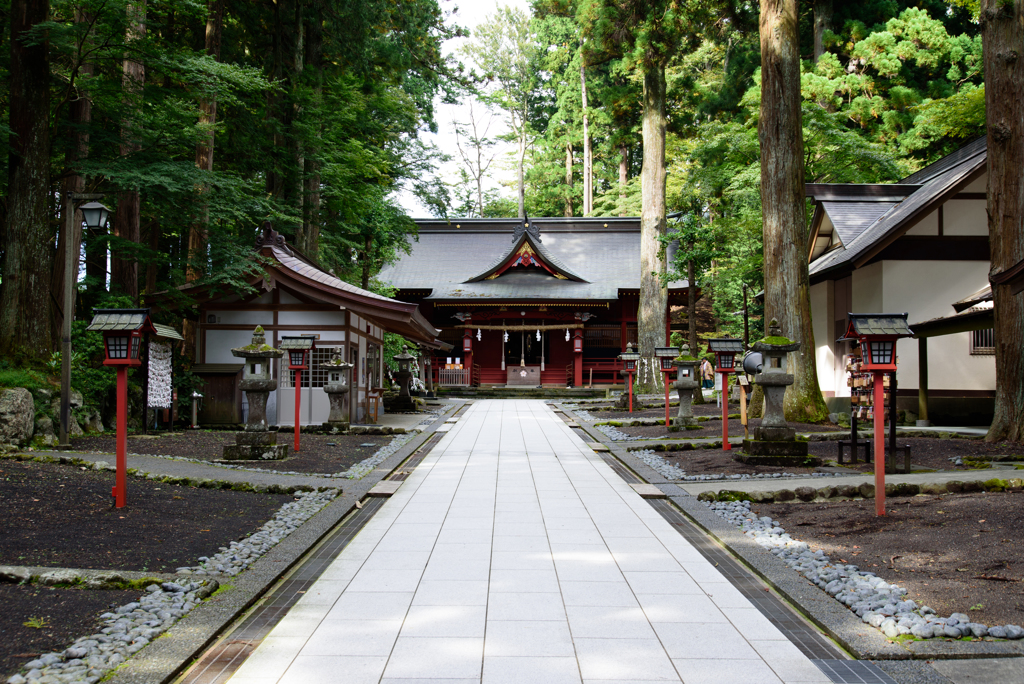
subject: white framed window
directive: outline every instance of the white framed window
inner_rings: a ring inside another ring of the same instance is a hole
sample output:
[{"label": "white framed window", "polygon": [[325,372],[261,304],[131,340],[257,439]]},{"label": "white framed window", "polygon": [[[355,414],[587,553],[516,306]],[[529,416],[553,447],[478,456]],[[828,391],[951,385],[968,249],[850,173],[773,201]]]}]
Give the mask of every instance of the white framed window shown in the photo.
[{"label": "white framed window", "polygon": [[[321,366],[333,358],[336,353],[344,359],[346,354],[344,345],[336,346],[318,346],[312,350],[310,368],[302,371],[302,388],[320,388],[329,381],[329,370]],[[286,358],[281,358],[279,362],[283,371],[279,376],[280,380],[279,388],[294,388],[294,382],[295,371],[288,370]]]}]

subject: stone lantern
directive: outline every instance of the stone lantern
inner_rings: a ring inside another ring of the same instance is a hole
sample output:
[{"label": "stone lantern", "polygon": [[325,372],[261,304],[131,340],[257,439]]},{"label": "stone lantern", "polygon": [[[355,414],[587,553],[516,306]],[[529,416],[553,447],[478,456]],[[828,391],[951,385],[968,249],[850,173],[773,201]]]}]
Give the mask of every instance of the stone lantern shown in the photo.
[{"label": "stone lantern", "polygon": [[402,353],[391,357],[398,363],[399,369],[394,375],[399,385],[399,394],[392,406],[392,411],[405,412],[412,412],[416,410],[416,405],[410,393],[410,385],[412,377],[412,373],[410,369],[411,364],[416,360],[416,357],[408,353],[408,346],[403,344]]},{"label": "stone lantern", "polygon": [[240,387],[246,394],[249,410],[245,430],[236,433],[236,444],[223,447],[223,458],[227,460],[279,460],[287,457],[288,449],[287,445],[277,445],[277,432],[269,430],[266,418],[266,407],[269,393],[277,388],[277,380],[272,377],[272,360],[283,357],[284,352],[267,344],[262,326],[257,326],[254,331],[251,344],[244,347],[231,349],[232,355],[244,359],[243,376]]},{"label": "stone lantern", "polygon": [[674,423],[677,426],[691,426],[696,425],[697,421],[692,412],[693,391],[699,386],[697,379],[697,369],[698,359],[690,355],[689,344],[683,344],[679,355],[672,361],[677,370],[677,379],[671,386],[677,390],[679,401],[679,405]]},{"label": "stone lantern", "polygon": [[773,318],[769,325],[767,337],[753,345],[754,351],[762,355],[759,372],[754,376],[754,383],[762,387],[765,398],[765,412],[760,425],[754,429],[753,439],[744,440],[744,454],[737,457],[747,463],[766,465],[791,466],[807,465],[808,442],[795,440],[796,431],[785,422],[783,404],[786,388],[794,383],[794,376],[787,372],[787,354],[800,350],[801,344],[783,337],[777,321]]},{"label": "stone lantern", "polygon": [[329,361],[321,364],[321,368],[327,372],[327,381],[322,388],[328,396],[330,404],[330,412],[327,422],[323,423],[324,428],[341,431],[346,431],[350,428],[347,416],[344,412],[344,400],[350,389],[347,380],[347,375],[353,364],[344,361],[340,355],[335,354]]}]

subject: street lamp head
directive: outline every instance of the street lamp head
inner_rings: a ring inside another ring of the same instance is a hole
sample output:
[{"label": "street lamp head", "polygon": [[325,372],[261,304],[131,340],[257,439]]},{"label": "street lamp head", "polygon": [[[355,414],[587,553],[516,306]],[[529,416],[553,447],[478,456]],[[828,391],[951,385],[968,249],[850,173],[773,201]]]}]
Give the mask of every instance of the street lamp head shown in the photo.
[{"label": "street lamp head", "polygon": [[110,212],[108,208],[101,203],[93,201],[80,206],[86,226],[91,229],[97,229],[103,227],[107,222]]}]

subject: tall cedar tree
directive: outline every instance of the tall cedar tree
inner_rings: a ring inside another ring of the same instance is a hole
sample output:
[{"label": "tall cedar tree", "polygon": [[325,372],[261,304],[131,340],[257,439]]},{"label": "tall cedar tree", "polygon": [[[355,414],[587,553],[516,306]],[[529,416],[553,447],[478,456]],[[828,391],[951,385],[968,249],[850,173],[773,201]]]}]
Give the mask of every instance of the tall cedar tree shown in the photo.
[{"label": "tall cedar tree", "polygon": [[46,35],[33,32],[36,25],[49,20],[49,0],[12,0],[10,15],[10,87],[9,103],[10,149],[8,167],[7,223],[4,237],[3,280],[0,290],[0,353],[7,357],[20,353],[36,356],[44,355],[51,350],[51,303],[50,282],[52,275],[52,233],[49,214],[50,190],[50,69],[49,47]]},{"label": "tall cedar tree", "polygon": [[[988,180],[988,220],[990,247],[991,273],[995,275],[1019,263],[1024,257],[1024,188],[1020,182],[1024,172],[1024,127],[1022,123],[1024,95],[1024,0],[980,0],[980,15],[984,53]],[[1013,295],[1008,284],[993,284],[997,375],[994,419],[987,436],[987,441],[1024,441],[1024,296]]]},{"label": "tall cedar tree", "polygon": [[[666,127],[666,68],[673,58],[697,39],[697,33],[707,10],[706,3],[677,0],[584,0],[580,5],[578,16],[584,36],[590,41],[587,64],[619,57],[638,72],[643,82],[643,110],[642,131],[643,145],[641,231],[641,276],[638,318],[638,337],[639,351],[648,364],[654,364],[654,349],[666,343],[667,290],[665,278],[667,272],[662,238],[666,235],[666,176],[665,153]],[[655,381],[653,373],[647,375],[646,386],[637,387],[639,391],[653,391]]]},{"label": "tall cedar tree", "polygon": [[790,371],[794,376],[794,384],[785,396],[786,419],[804,422],[817,422],[826,418],[827,410],[818,385],[814,352],[815,348],[810,313],[807,237],[804,191],[804,174],[797,0],[760,0],[761,82],[761,107],[758,133],[760,142],[765,292],[765,318],[779,320],[784,335],[801,343],[801,350],[791,355]]}]

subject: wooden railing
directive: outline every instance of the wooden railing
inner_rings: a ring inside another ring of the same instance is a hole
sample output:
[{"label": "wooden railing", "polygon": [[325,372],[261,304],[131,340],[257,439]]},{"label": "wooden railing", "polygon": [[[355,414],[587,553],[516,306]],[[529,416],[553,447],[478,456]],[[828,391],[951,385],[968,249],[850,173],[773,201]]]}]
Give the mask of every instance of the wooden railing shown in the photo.
[{"label": "wooden railing", "polygon": [[481,383],[481,370],[479,364],[472,364],[471,385],[475,387],[479,387]]},{"label": "wooden railing", "polygon": [[438,386],[459,386],[466,387],[470,386],[472,373],[471,369],[447,369],[441,368],[437,370],[438,375],[437,382]]}]

